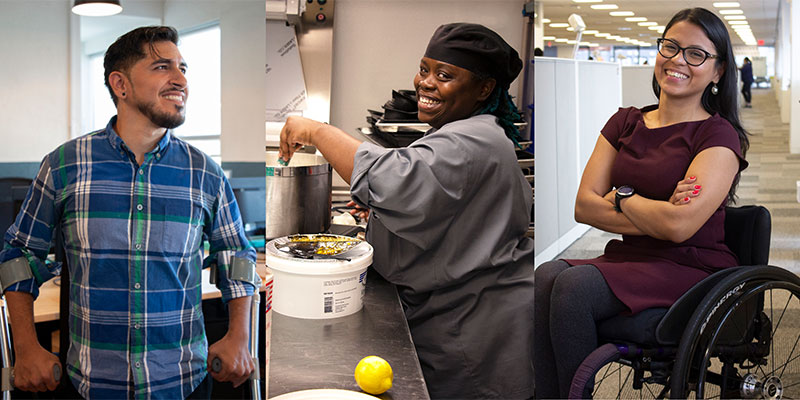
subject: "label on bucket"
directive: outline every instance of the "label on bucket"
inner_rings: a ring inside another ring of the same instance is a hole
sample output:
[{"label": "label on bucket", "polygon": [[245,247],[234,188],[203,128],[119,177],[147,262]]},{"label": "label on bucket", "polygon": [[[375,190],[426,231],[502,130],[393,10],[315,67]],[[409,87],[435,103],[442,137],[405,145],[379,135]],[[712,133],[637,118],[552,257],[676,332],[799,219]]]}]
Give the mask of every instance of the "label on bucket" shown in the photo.
[{"label": "label on bucket", "polygon": [[348,311],[353,304],[361,304],[365,293],[366,278],[367,272],[366,270],[356,277],[350,277],[327,280],[323,281],[323,313],[328,314],[333,314],[342,313]]}]

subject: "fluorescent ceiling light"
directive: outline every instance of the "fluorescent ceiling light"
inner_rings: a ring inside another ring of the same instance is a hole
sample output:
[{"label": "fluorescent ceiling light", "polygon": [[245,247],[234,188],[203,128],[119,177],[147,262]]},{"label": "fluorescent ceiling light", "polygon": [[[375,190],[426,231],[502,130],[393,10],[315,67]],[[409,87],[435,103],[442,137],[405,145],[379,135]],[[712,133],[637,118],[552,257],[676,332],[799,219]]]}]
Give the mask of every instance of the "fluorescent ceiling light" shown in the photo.
[{"label": "fluorescent ceiling light", "polygon": [[609,34],[611,33],[598,33],[594,35],[597,37],[606,38],[607,38],[612,35]]},{"label": "fluorescent ceiling light", "polygon": [[723,9],[725,10],[720,10],[719,13],[725,15],[736,15],[743,14],[743,11],[740,9]]},{"label": "fluorescent ceiling light", "polygon": [[591,5],[590,7],[593,9],[603,10],[618,9],[618,6],[614,4],[599,4],[595,5]]},{"label": "fluorescent ceiling light", "polygon": [[578,42],[575,40],[567,40],[567,42],[565,43],[571,44],[575,44]]},{"label": "fluorescent ceiling light", "polygon": [[714,5],[713,6],[717,8],[739,8],[740,6],[739,2],[716,2],[712,4]]},{"label": "fluorescent ceiling light", "polygon": [[566,30],[571,32],[575,30],[574,28],[570,26],[571,27],[566,28]]},{"label": "fluorescent ceiling light", "polygon": [[640,26],[657,26],[658,24],[659,23],[652,21],[648,21],[650,22],[641,22],[637,24]]},{"label": "fluorescent ceiling light", "polygon": [[589,46],[590,42],[583,41],[578,43],[580,44],[578,45],[583,46]]},{"label": "fluorescent ceiling light", "polygon": [[551,22],[551,20],[547,18],[542,18],[541,20],[543,24],[546,24]]},{"label": "fluorescent ceiling light", "polygon": [[554,36],[542,36],[543,40],[554,40],[557,38]]},{"label": "fluorescent ceiling light", "polygon": [[642,22],[647,21],[647,18],[643,17],[628,17],[624,19],[629,22]]},{"label": "fluorescent ceiling light", "polygon": [[588,34],[595,35],[600,32],[597,30],[584,30],[583,33],[585,35],[590,35]]},{"label": "fluorescent ceiling light", "polygon": [[556,42],[561,43],[565,43],[569,40],[568,39],[562,38],[558,38],[554,40]]},{"label": "fluorescent ceiling light", "polygon": [[723,19],[730,20],[746,20],[746,17],[743,15],[727,15],[723,17],[725,18]]},{"label": "fluorescent ceiling light", "polygon": [[599,47],[599,43],[589,43],[588,47]]},{"label": "fluorescent ceiling light", "polygon": [[551,23],[549,26],[553,28],[564,28],[569,27],[571,26],[567,23]]},{"label": "fluorescent ceiling light", "polygon": [[636,15],[633,12],[629,11],[612,11],[608,13],[612,16],[628,17]]},{"label": "fluorescent ceiling light", "polygon": [[602,0],[573,0],[574,3],[598,3],[602,2]]},{"label": "fluorescent ceiling light", "polygon": [[748,22],[746,21],[729,21],[727,22],[731,25],[748,25]]},{"label": "fluorescent ceiling light", "polygon": [[73,13],[84,16],[108,16],[117,14],[121,12],[122,8],[119,0],[75,0],[72,9]]},{"label": "fluorescent ceiling light", "polygon": [[661,26],[649,26],[648,29],[650,30],[652,30],[656,31],[660,29],[658,28],[664,28]]}]

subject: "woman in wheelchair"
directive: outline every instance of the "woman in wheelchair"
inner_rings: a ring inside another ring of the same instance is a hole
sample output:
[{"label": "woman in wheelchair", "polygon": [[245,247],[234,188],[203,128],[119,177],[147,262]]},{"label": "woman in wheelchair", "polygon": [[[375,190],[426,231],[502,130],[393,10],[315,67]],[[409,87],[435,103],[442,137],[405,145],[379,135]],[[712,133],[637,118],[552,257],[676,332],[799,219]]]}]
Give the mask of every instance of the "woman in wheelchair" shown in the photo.
[{"label": "woman in wheelchair", "polygon": [[668,307],[690,288],[715,271],[738,265],[737,256],[726,246],[724,235],[725,207],[734,198],[740,172],[747,166],[744,156],[749,144],[747,134],[739,120],[737,105],[737,71],[730,39],[724,23],[707,9],[696,8],[679,11],[667,25],[660,39],[652,83],[659,104],[641,108],[621,108],[605,125],[585,169],[578,191],[575,209],[576,220],[606,231],[621,234],[623,239],[608,242],[603,256],[586,260],[562,259],[544,263],[535,271],[535,389],[537,398],[567,398],[574,373],[584,359],[598,347],[597,322],[621,314],[635,314],[652,307]]}]

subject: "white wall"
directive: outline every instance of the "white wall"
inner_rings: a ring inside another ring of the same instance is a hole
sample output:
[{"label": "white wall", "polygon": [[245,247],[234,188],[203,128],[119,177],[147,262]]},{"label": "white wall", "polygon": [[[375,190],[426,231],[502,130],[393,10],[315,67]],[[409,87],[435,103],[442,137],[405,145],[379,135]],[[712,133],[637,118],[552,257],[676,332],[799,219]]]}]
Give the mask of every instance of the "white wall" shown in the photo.
[{"label": "white wall", "polygon": [[[524,20],[522,12],[525,1],[521,0],[354,0],[335,0],[333,75],[331,102],[331,123],[354,136],[357,127],[366,125],[367,109],[381,110],[381,106],[390,99],[392,89],[413,89],[413,78],[419,67],[419,62],[435,29],[442,24],[454,22],[470,22],[483,24],[497,32],[514,48],[521,52]],[[510,86],[512,95],[518,93],[519,79]]]},{"label": "white wall", "polygon": [[[0,162],[38,162],[46,154],[70,137],[70,125],[79,126],[80,110],[71,112],[71,108],[78,109],[80,81],[78,73],[80,58],[73,56],[81,51],[70,37],[81,34],[75,26],[80,19],[72,15],[69,1],[0,0],[0,52],[3,58],[0,64],[0,122],[0,140],[7,144],[0,149]],[[217,20],[222,30],[222,161],[263,162],[265,32],[264,0],[127,0],[122,3],[128,13],[143,14],[148,18],[160,13],[165,24],[173,25],[180,30]],[[105,47],[117,37],[117,32],[106,43],[92,42],[87,45]],[[134,19],[143,15],[131,15]]]},{"label": "white wall", "polygon": [[0,4],[0,75],[0,138],[4,146],[0,146],[0,162],[39,162],[44,155],[69,138],[70,111],[69,104],[70,89],[69,78],[69,5],[67,1],[2,0]]}]

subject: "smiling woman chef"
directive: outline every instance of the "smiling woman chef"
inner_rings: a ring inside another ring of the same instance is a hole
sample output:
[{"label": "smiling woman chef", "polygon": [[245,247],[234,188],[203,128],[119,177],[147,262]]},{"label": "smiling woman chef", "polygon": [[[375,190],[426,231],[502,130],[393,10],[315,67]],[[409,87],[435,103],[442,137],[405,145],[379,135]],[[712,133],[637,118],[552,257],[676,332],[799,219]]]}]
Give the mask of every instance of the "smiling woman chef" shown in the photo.
[{"label": "smiling woman chef", "polygon": [[375,248],[374,267],[383,277],[397,285],[431,397],[436,398],[528,398],[533,396],[532,346],[533,316],[533,240],[525,237],[532,203],[531,189],[517,163],[513,148],[519,134],[512,123],[519,117],[507,91],[523,66],[517,52],[496,33],[481,25],[458,23],[440,26],[431,39],[414,80],[418,100],[419,120],[434,127],[407,148],[387,149],[358,141],[336,127],[299,117],[289,117],[281,135],[281,155],[287,161],[301,145],[315,145],[343,178],[349,179],[354,202],[372,211],[366,238]]}]

